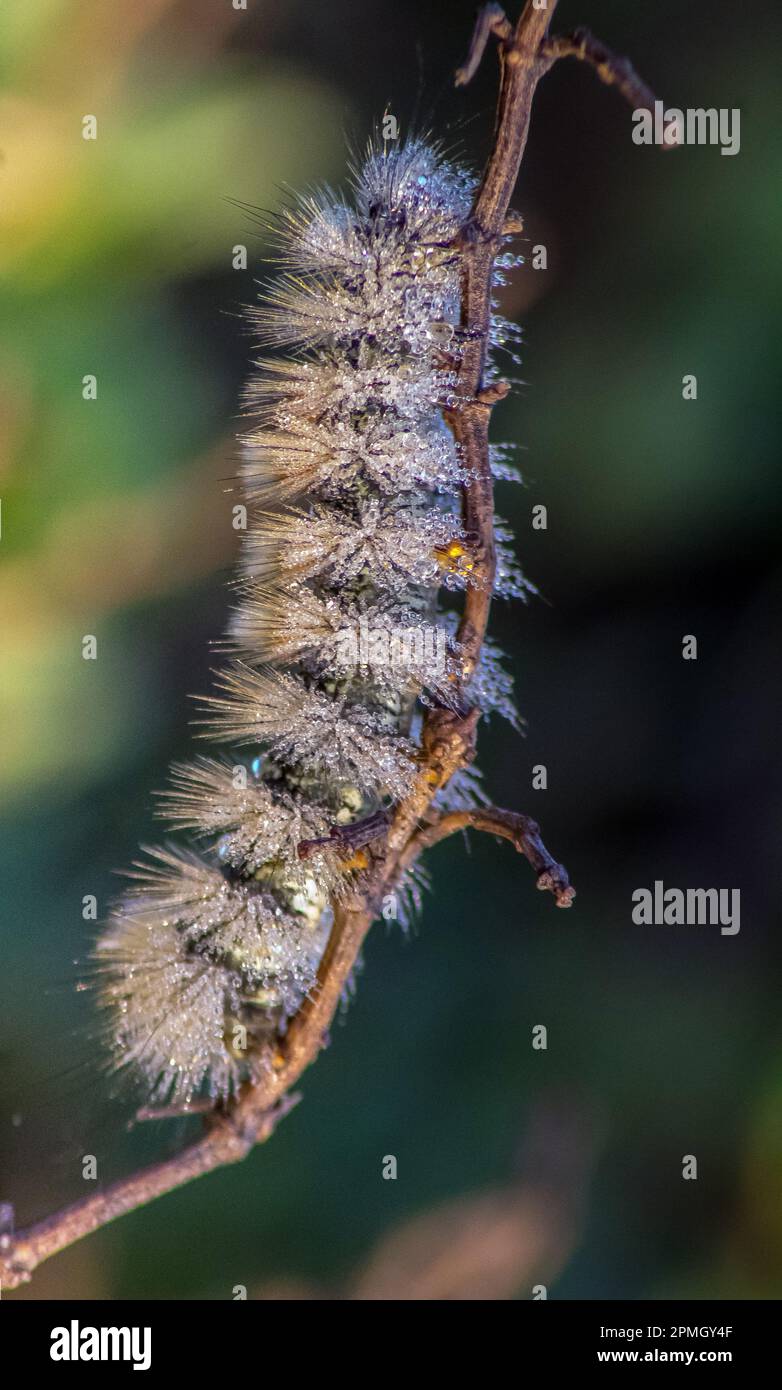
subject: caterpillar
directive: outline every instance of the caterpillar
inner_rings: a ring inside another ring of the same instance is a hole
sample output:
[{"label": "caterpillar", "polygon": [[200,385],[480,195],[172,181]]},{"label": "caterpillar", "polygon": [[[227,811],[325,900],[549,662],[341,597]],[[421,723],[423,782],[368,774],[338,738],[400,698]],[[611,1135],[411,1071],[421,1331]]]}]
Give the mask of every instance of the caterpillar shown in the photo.
[{"label": "caterpillar", "polygon": [[[274,223],[279,274],[250,317],[265,350],[285,354],[261,363],[245,394],[252,428],[244,435],[239,487],[248,512],[223,667],[201,710],[200,736],[250,752],[245,762],[226,752],[174,766],[158,807],[171,829],[192,835],[191,845],[154,848],[133,868],[131,887],[117,903],[97,942],[95,955],[113,1062],[137,1075],[151,1104],[187,1106],[198,1097],[224,1102],[257,1073],[265,1041],[283,1030],[313,987],[329,934],[333,903],[360,886],[367,856],[351,844],[350,827],[369,823],[406,795],[416,773],[422,710],[467,698],[472,706],[516,720],[510,680],[493,643],[485,643],[480,665],[466,681],[456,637],[457,615],[442,604],[471,583],[470,539],[459,517],[466,466],[445,420],[455,396],[461,347],[459,237],[471,213],[474,180],[437,145],[418,136],[401,143],[373,142],[352,169],[350,202],[327,189],[298,199]],[[460,771],[437,796],[445,808],[475,807],[483,799],[477,772]],[[496,588],[500,594],[521,595],[526,587],[500,526]],[[492,457],[497,477],[514,476],[501,449]],[[512,330],[495,315],[492,341],[506,343]],[[400,898],[410,908],[418,898],[418,884],[408,878]],[[499,257],[497,277],[512,260]]]}]

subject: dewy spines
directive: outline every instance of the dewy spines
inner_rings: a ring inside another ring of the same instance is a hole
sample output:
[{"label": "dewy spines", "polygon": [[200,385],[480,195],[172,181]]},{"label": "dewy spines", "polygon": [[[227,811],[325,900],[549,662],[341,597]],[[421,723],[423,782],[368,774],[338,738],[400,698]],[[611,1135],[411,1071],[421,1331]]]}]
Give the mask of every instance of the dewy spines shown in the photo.
[{"label": "dewy spines", "polygon": [[[229,634],[235,653],[206,702],[206,736],[263,750],[250,764],[205,758],[175,768],[160,807],[175,828],[194,831],[203,851],[156,850],[114,913],[96,947],[116,1064],[133,1064],[154,1102],[187,1102],[200,1093],[223,1100],[258,1067],[262,1041],[284,1026],[313,985],[330,926],[330,902],[358,882],[365,859],[327,846],[302,862],[296,847],[404,797],[414,779],[421,703],[456,701],[463,685],[454,616],[438,611],[438,591],[470,583],[469,543],[462,530],[458,502],[465,469],[442,412],[454,398],[459,352],[460,294],[458,236],[471,208],[472,189],[468,177],[423,140],[371,148],[354,176],[354,207],[327,192],[307,197],[279,219],[278,236],[282,274],[252,318],[267,345],[294,353],[261,366],[246,395],[259,423],[245,434],[241,482],[249,517]],[[491,649],[467,689],[470,700],[513,716],[509,682]],[[482,797],[475,777],[465,773],[442,794],[443,805],[473,804]],[[501,575],[506,591],[519,591],[509,562]]]}]

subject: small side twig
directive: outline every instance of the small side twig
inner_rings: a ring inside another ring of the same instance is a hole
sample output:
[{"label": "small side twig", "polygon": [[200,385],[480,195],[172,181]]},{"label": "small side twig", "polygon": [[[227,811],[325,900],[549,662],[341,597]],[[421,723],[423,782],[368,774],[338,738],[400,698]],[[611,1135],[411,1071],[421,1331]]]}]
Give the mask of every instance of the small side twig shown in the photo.
[{"label": "small side twig", "polygon": [[613,85],[633,109],[654,110],[655,96],[650,87],[639,77],[629,60],[616,54],[602,42],[593,36],[587,28],[579,27],[572,35],[551,37],[544,45],[544,51],[554,60],[570,57],[587,62],[594,70],[601,81],[607,85]]},{"label": "small side twig", "polygon": [[542,891],[551,891],[559,908],[569,908],[576,894],[565,868],[552,857],[543,842],[538,824],[527,815],[493,807],[481,807],[475,809],[451,812],[444,815],[432,824],[424,827],[411,839],[408,849],[411,859],[440,841],[461,830],[471,828],[489,833],[510,841],[518,851],[525,856],[537,874],[537,887]]},{"label": "small side twig", "polygon": [[380,838],[389,826],[389,816],[385,811],[381,810],[372,815],[347,825],[333,825],[328,835],[299,841],[297,848],[298,857],[303,860],[310,858],[321,846],[352,851],[359,851]]},{"label": "small side twig", "polygon": [[503,40],[510,38],[513,32],[513,28],[500,4],[488,3],[479,10],[465,63],[456,71],[454,80],[457,87],[467,85],[472,79],[479,67],[488,42],[492,34]]}]

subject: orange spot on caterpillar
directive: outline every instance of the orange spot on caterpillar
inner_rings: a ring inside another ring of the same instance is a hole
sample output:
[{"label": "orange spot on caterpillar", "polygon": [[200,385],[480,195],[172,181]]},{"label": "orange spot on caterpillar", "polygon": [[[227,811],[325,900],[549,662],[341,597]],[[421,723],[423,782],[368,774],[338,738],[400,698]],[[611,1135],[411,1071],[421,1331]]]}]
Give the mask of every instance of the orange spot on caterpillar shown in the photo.
[{"label": "orange spot on caterpillar", "polygon": [[467,548],[459,541],[453,541],[448,544],[435,549],[435,555],[441,567],[446,570],[453,573],[469,573],[474,567],[474,558]]},{"label": "orange spot on caterpillar", "polygon": [[344,871],[361,870],[368,867],[369,861],[367,854],[362,850],[357,850],[353,854],[346,858],[340,860],[340,866]]}]

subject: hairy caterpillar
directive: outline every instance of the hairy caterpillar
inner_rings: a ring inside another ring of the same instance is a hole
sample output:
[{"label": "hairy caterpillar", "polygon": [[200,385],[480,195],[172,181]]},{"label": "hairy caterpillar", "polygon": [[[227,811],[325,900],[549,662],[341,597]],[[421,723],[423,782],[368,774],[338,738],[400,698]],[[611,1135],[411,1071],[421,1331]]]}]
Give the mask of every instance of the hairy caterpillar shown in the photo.
[{"label": "hairy caterpillar", "polygon": [[[223,1101],[257,1068],[261,1042],[283,1028],[313,985],[330,928],[330,903],[359,884],[366,857],[333,829],[367,821],[407,793],[415,773],[421,708],[467,696],[472,705],[515,719],[510,682],[491,643],[465,689],[454,614],[438,609],[438,594],[471,584],[470,539],[460,522],[459,501],[465,466],[442,414],[453,400],[460,349],[459,234],[469,216],[473,193],[471,178],[428,142],[415,138],[402,145],[372,145],[354,174],[351,206],[329,191],[303,199],[278,220],[281,274],[253,318],[265,344],[290,355],[264,364],[246,394],[258,424],[245,436],[240,485],[250,513],[229,633],[231,656],[204,708],[205,737],[251,747],[249,765],[229,757],[202,757],[174,769],[159,809],[173,827],[197,836],[201,849],[153,849],[103,931],[96,952],[115,1061],[140,1073],[153,1104],[187,1104],[200,1095]],[[439,795],[443,806],[473,806],[481,797],[477,775],[462,771]],[[499,530],[498,592],[519,595],[525,586]],[[509,328],[495,317],[494,341],[506,340]],[[497,477],[514,472],[496,451]]]}]

